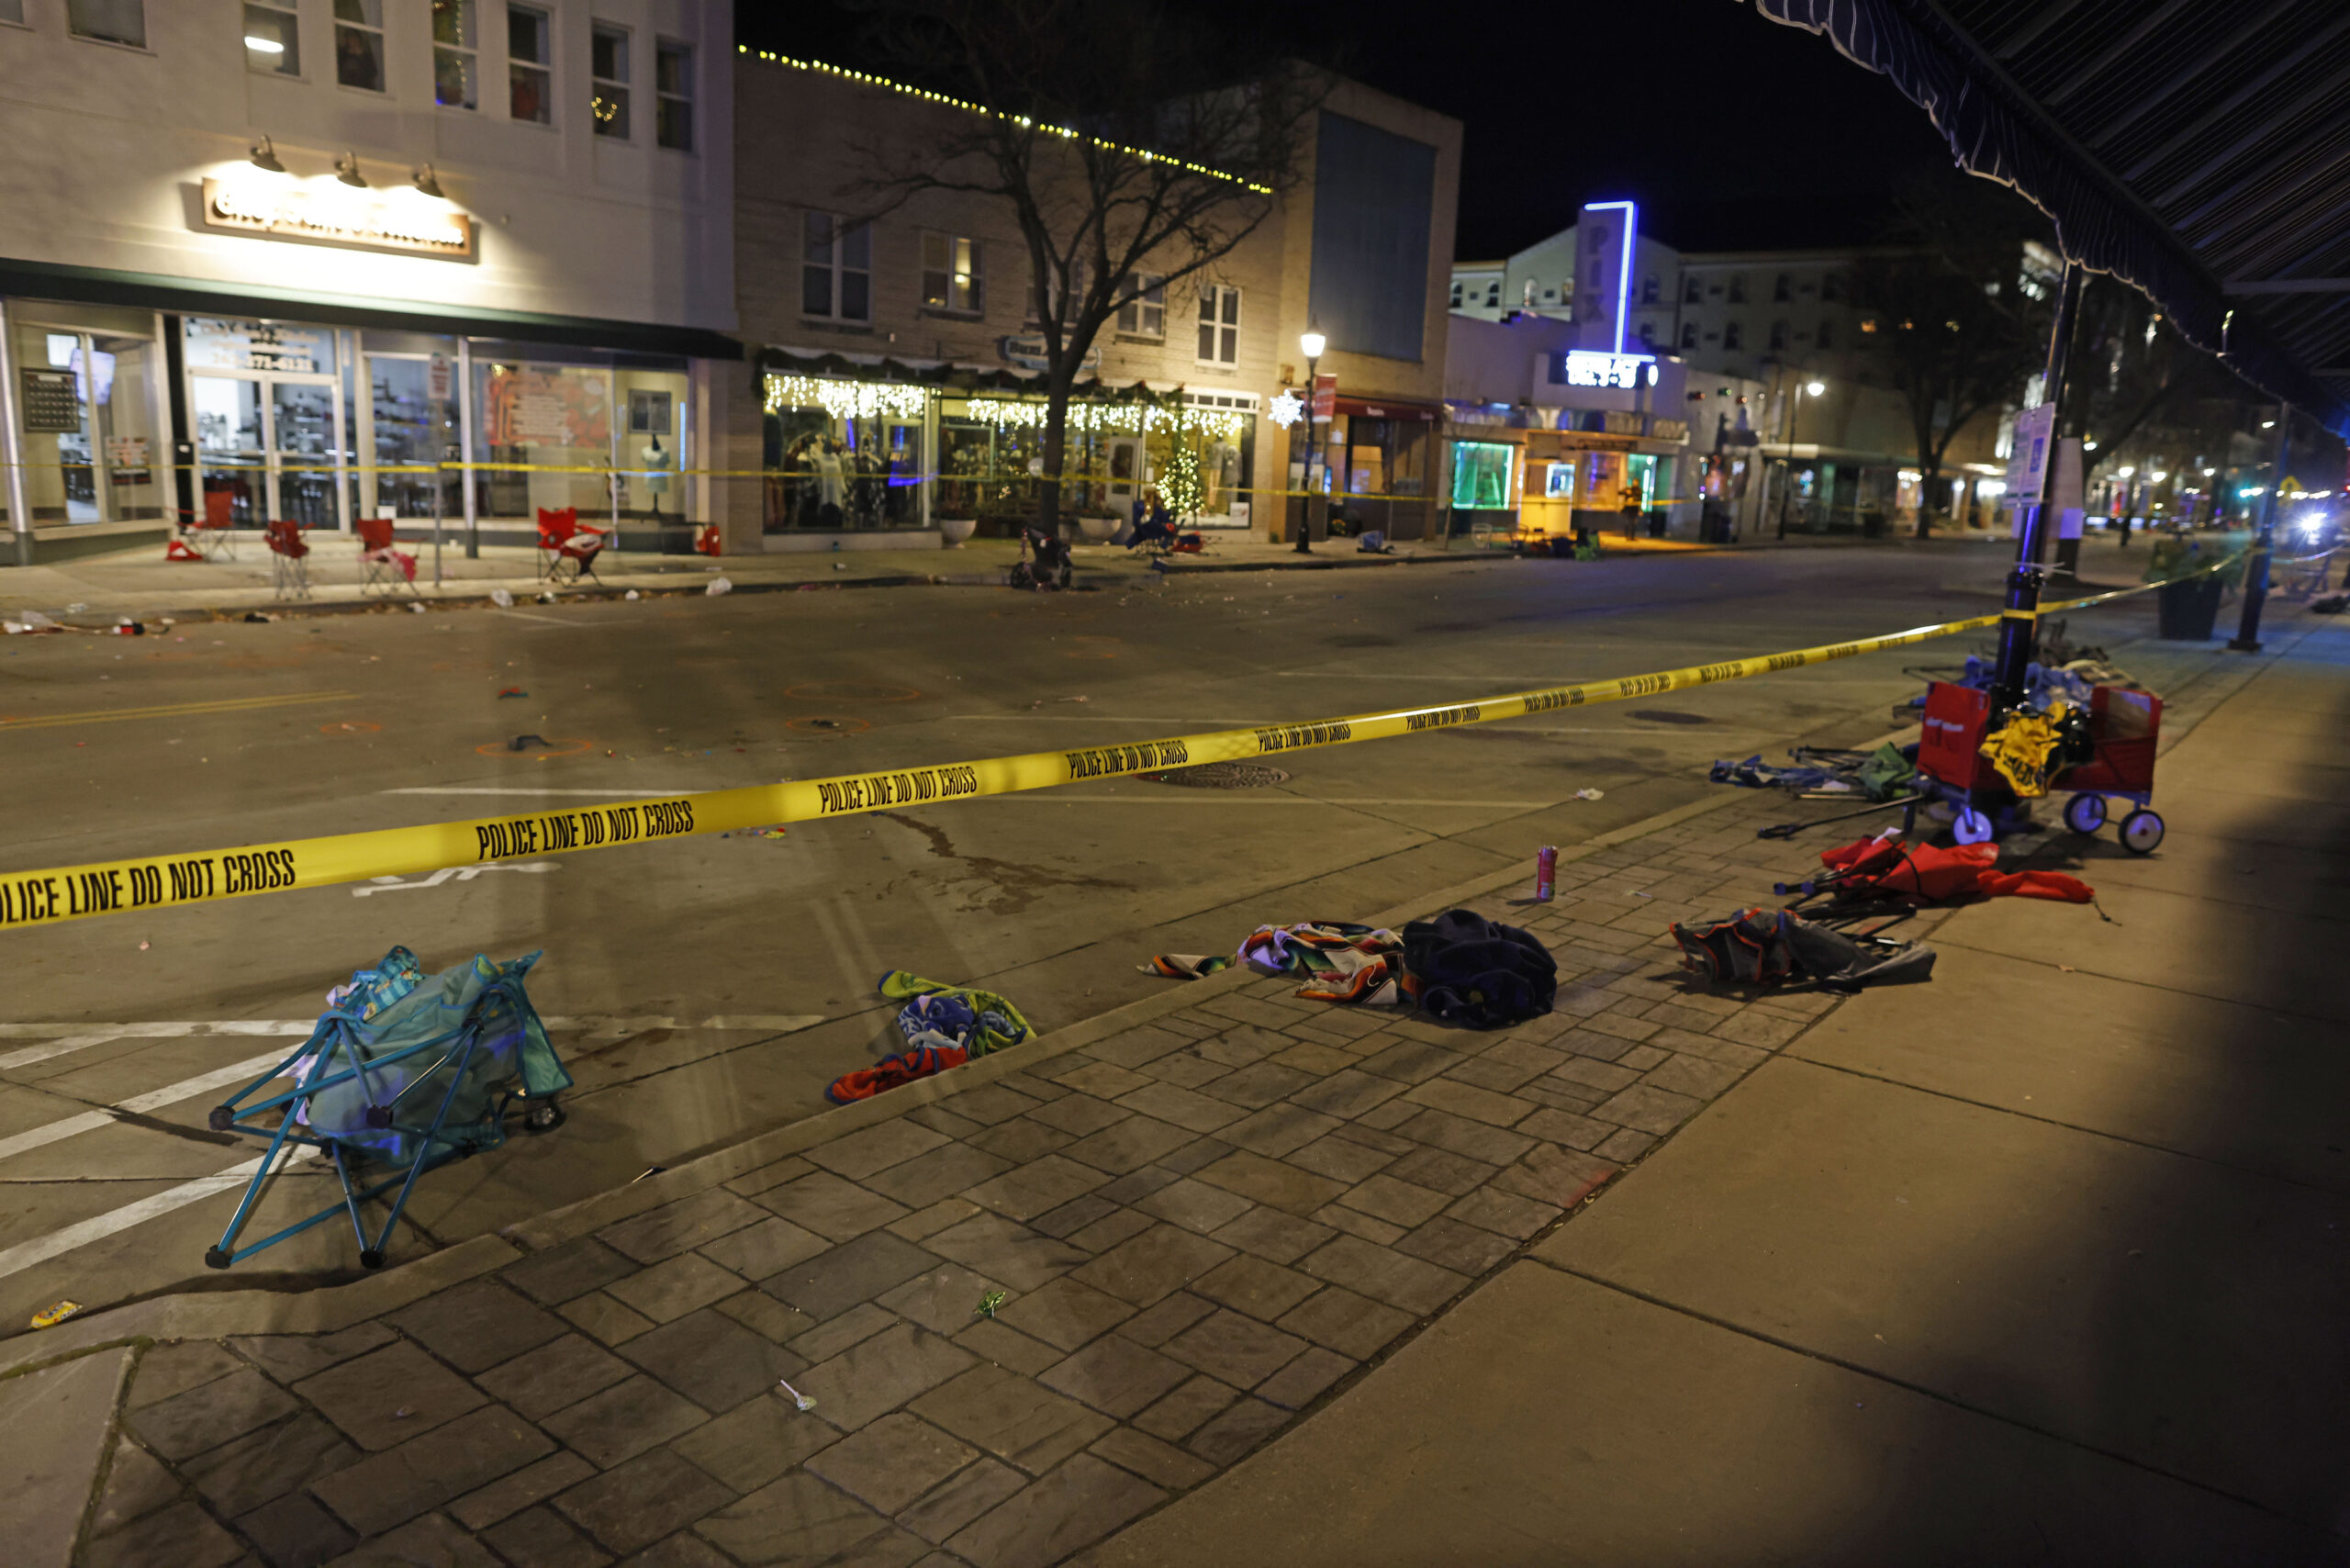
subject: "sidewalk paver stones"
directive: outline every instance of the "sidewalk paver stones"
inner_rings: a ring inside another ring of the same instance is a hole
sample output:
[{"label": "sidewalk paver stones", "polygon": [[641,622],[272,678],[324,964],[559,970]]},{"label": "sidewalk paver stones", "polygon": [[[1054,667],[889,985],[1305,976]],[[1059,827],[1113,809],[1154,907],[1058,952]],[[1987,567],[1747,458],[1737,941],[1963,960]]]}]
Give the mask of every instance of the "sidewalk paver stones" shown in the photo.
[{"label": "sidewalk paver stones", "polygon": [[[1765,801],[1721,811],[1561,868],[1558,901],[1516,915],[1552,944],[1562,967],[1559,1010],[1518,1028],[1478,1035],[1405,1014],[1303,1003],[1278,979],[1209,996],[1145,1026],[1035,1063],[525,1259],[334,1336],[278,1335],[155,1347],[136,1368],[91,1560],[128,1561],[166,1537],[189,1562],[319,1563],[348,1551],[439,1552],[450,1562],[840,1563],[1045,1568],[1237,1462],[1483,1277],[1820,1014],[1824,998],[1710,996],[1680,980],[1658,902],[1728,909],[1754,899],[1805,852],[1750,853]],[[777,1389],[784,1377],[816,1402],[804,1413]]]}]

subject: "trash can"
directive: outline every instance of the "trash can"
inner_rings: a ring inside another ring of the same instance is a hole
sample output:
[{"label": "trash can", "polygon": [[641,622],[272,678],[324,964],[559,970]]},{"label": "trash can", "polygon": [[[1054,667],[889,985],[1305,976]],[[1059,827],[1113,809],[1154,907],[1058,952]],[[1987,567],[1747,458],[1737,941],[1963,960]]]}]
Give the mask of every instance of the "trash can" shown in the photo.
[{"label": "trash can", "polygon": [[2202,574],[2191,578],[2165,583],[2158,590],[2158,636],[2165,640],[2209,641],[2214,634],[2214,627],[2225,586],[2212,574]]}]

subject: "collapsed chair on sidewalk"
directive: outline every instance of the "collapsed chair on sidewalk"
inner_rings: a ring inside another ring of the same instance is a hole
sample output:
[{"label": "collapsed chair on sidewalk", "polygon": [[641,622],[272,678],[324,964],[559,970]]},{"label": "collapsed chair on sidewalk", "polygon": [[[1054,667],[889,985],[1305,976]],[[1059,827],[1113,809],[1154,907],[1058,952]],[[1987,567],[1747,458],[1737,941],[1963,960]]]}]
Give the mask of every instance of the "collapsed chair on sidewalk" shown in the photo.
[{"label": "collapsed chair on sidewalk", "polygon": [[356,524],[361,548],[359,558],[364,571],[362,592],[377,591],[393,598],[404,585],[412,595],[422,597],[415,587],[417,555],[396,548],[394,521],[388,518],[361,518]]},{"label": "collapsed chair on sidewalk", "polygon": [[607,543],[607,531],[578,522],[576,507],[554,510],[541,508],[537,512],[541,576],[555,587],[576,582],[583,573],[601,583],[593,565]]},{"label": "collapsed chair on sidewalk", "polygon": [[[427,977],[409,949],[395,946],[379,964],[334,989],[313,1033],[290,1057],[209,1113],[210,1128],[267,1136],[268,1148],[218,1245],[205,1254],[207,1266],[220,1270],[341,1214],[349,1215],[364,1268],[380,1268],[394,1227],[424,1171],[503,1144],[509,1111],[530,1134],[550,1131],[565,1119],[555,1097],[574,1081],[554,1050],[523,983],[539,953],[505,964],[482,958]],[[237,1244],[264,1190],[292,1159],[295,1147],[315,1148],[340,1178],[341,1199],[243,1248]],[[394,1193],[372,1237],[361,1205]]]},{"label": "collapsed chair on sidewalk", "polygon": [[265,531],[265,543],[273,556],[274,595],[278,599],[310,598],[307,559],[311,548],[303,538],[299,523],[287,518],[270,521]]}]

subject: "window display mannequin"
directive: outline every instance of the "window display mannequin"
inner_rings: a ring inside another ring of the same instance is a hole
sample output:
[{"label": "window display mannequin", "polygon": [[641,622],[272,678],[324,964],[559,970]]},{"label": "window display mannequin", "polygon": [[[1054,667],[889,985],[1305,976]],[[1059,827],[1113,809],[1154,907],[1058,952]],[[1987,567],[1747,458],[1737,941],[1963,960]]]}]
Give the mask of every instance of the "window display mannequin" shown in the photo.
[{"label": "window display mannequin", "polygon": [[659,434],[655,434],[642,454],[642,465],[646,472],[645,487],[650,498],[652,518],[658,519],[663,516],[661,502],[670,485],[670,470],[676,466],[676,454],[664,449]]}]

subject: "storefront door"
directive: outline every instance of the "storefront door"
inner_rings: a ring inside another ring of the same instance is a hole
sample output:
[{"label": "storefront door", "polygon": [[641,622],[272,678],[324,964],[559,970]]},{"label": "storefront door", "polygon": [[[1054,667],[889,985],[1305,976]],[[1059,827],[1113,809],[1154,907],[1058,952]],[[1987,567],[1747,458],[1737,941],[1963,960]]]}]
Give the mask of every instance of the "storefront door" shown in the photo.
[{"label": "storefront door", "polygon": [[341,386],[334,374],[334,334],[330,330],[190,318],[186,325],[189,386],[206,521],[213,526],[261,528],[272,520],[291,519],[306,528],[345,529],[347,455],[341,435],[346,426]]}]

